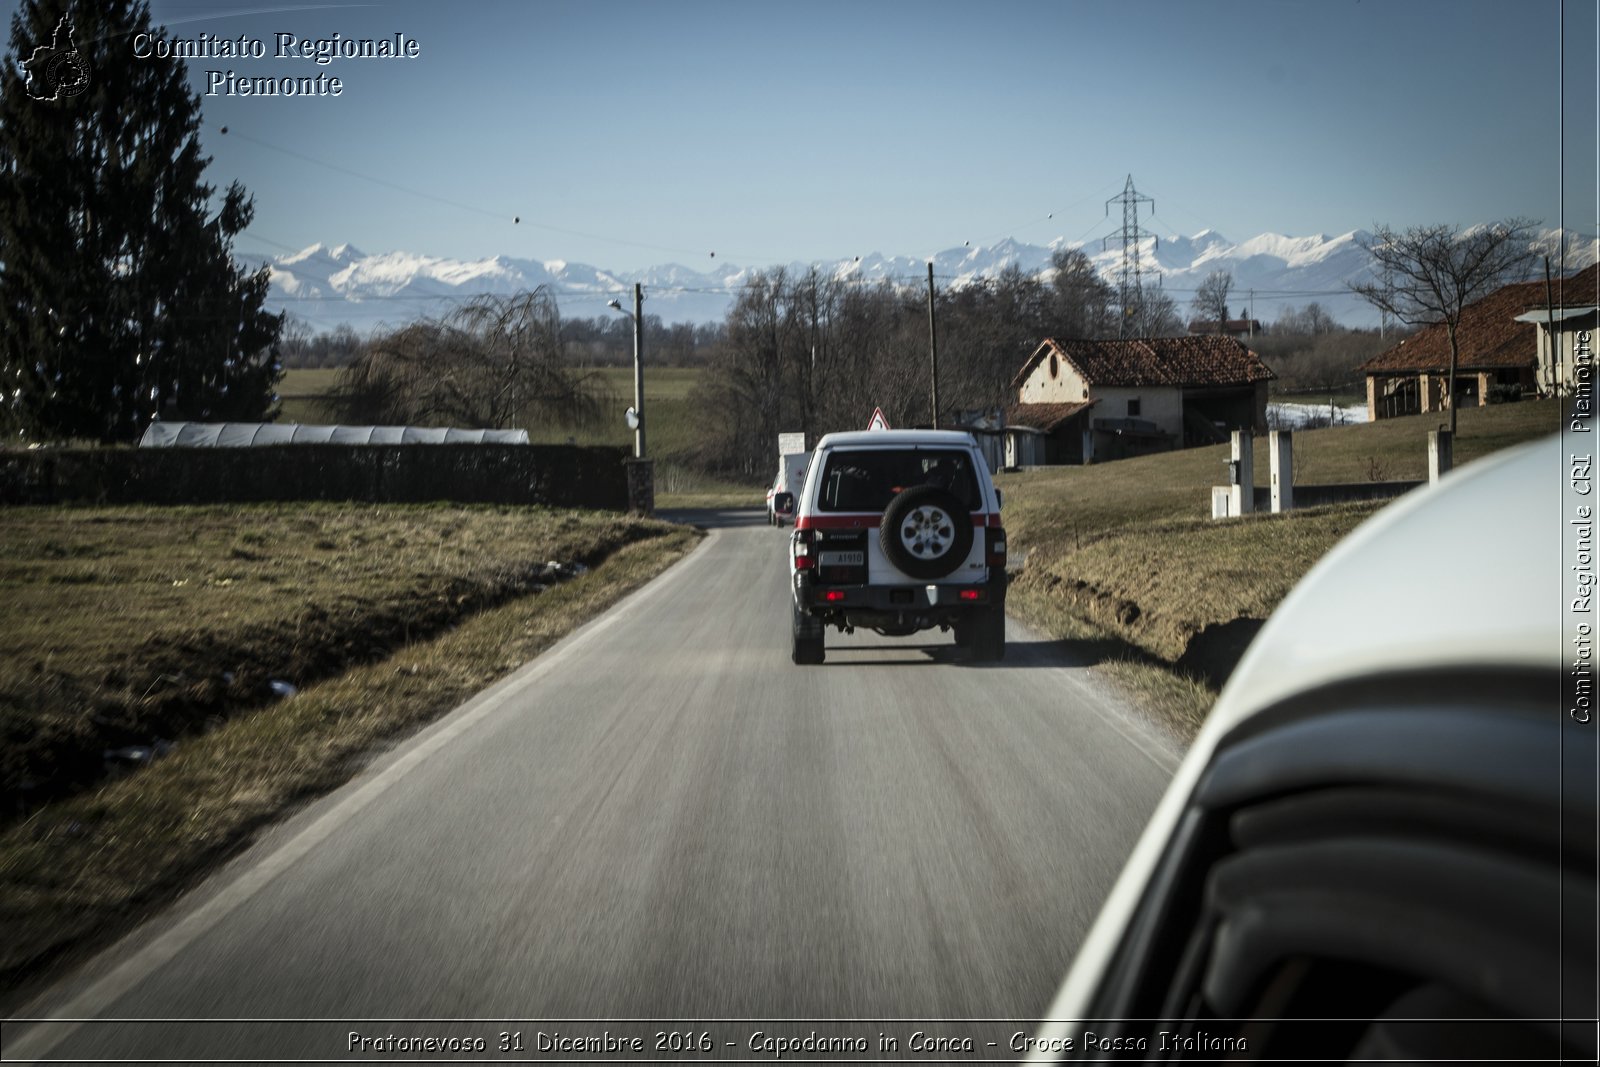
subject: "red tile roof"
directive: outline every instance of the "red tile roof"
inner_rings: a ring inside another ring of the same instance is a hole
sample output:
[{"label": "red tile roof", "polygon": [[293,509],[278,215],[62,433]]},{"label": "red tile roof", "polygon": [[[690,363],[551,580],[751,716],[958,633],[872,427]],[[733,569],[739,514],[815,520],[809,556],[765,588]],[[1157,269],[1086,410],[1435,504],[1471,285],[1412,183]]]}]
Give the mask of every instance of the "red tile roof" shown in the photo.
[{"label": "red tile roof", "polygon": [[[1546,286],[1542,278],[1534,281],[1507,285],[1463,309],[1457,331],[1458,349],[1458,371],[1522,368],[1535,366],[1537,346],[1535,324],[1515,321],[1517,316],[1533,308],[1547,306]],[[1358,366],[1359,372],[1374,373],[1437,371],[1447,373],[1450,354],[1448,332],[1443,323],[1432,325]],[[1595,305],[1600,281],[1600,264],[1570,277],[1551,282],[1555,306]]]},{"label": "red tile roof", "polygon": [[1099,400],[1089,400],[1069,403],[1032,403],[1012,405],[1005,413],[1006,426],[1023,426],[1051,433],[1074,416],[1096,405]]},{"label": "red tile roof", "polygon": [[1234,338],[1215,336],[1191,336],[1187,337],[1120,340],[1044,340],[1012,381],[1019,388],[1036,366],[1052,351],[1071,364],[1090,386],[1206,386],[1251,384],[1276,377],[1257,355]]}]

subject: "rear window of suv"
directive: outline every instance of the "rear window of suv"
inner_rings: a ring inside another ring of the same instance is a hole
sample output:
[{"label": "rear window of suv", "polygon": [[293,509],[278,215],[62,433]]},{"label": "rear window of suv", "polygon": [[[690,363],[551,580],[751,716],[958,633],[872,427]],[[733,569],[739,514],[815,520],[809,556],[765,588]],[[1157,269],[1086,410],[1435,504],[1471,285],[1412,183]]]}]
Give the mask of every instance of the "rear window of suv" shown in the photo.
[{"label": "rear window of suv", "polygon": [[882,512],[900,491],[917,485],[932,484],[948,490],[964,503],[968,511],[982,510],[983,503],[970,452],[956,449],[865,449],[831,451],[823,471],[817,507],[822,512]]}]

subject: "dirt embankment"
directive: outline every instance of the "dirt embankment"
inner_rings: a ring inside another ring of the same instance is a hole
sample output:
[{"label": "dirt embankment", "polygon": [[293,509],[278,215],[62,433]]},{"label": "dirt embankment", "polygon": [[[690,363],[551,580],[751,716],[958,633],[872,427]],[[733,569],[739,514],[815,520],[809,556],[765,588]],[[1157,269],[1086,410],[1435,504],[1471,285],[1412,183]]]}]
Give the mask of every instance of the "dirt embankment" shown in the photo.
[{"label": "dirt embankment", "polygon": [[1166,520],[1113,529],[1090,540],[1034,546],[1013,586],[1013,596],[1036,614],[1058,613],[1086,621],[1146,657],[1220,690],[1270,613],[1317,559],[1382,505],[1366,502],[1219,522],[1204,518]]},{"label": "dirt embankment", "polygon": [[1050,573],[1025,571],[1017,578],[1013,596],[1041,598],[1096,624],[1164,664],[1220,690],[1265,620],[1247,617],[1200,625],[1192,622],[1163,620],[1134,600],[1100,589],[1082,579],[1064,579]]}]

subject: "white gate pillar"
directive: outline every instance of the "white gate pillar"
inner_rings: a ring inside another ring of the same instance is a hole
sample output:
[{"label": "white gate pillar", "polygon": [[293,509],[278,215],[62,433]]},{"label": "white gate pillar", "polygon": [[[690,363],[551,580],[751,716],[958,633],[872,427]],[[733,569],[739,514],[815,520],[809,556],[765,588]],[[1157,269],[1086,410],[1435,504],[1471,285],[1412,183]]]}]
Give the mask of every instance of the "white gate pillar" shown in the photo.
[{"label": "white gate pillar", "polygon": [[1271,512],[1276,513],[1293,510],[1292,432],[1287,430],[1276,430],[1269,433],[1269,449],[1271,480]]}]

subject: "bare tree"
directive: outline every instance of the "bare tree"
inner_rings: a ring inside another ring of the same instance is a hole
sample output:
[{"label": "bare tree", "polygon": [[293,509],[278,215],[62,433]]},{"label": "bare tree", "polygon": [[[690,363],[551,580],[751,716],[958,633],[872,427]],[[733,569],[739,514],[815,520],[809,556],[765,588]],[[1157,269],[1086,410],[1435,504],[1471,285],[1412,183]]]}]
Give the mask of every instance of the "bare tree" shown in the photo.
[{"label": "bare tree", "polygon": [[1376,280],[1351,284],[1350,289],[1384,313],[1412,326],[1444,324],[1447,332],[1450,354],[1445,400],[1450,410],[1450,432],[1456,432],[1455,380],[1459,355],[1458,331],[1463,308],[1511,281],[1523,279],[1534,258],[1531,243],[1533,220],[1518,217],[1466,229],[1447,224],[1412,227],[1401,232],[1381,224],[1359,244],[1373,257]]},{"label": "bare tree", "polygon": [[1051,288],[1047,294],[1048,333],[1059,338],[1100,338],[1115,335],[1116,290],[1100,276],[1089,257],[1079,249],[1057,251],[1052,256]]},{"label": "bare tree", "polygon": [[1214,323],[1216,333],[1225,333],[1228,316],[1228,297],[1233,284],[1231,273],[1221,269],[1212,271],[1200,284],[1192,303],[1192,307],[1202,321]]},{"label": "bare tree", "polygon": [[1363,377],[1356,367],[1392,345],[1394,339],[1385,340],[1375,332],[1340,330],[1315,334],[1280,327],[1268,334],[1257,334],[1249,345],[1275,372],[1274,391],[1283,393],[1364,390]]},{"label": "bare tree", "polygon": [[1317,335],[1330,333],[1338,329],[1338,324],[1326,310],[1317,302],[1313,301],[1307,305],[1304,311],[1305,322],[1309,332]]},{"label": "bare tree", "polygon": [[1311,302],[1301,309],[1291,305],[1285,307],[1279,314],[1274,326],[1275,331],[1285,334],[1312,335],[1322,335],[1340,331],[1344,329],[1318,302]]},{"label": "bare tree", "polygon": [[280,337],[279,358],[286,368],[299,368],[309,366],[312,332],[308,324],[303,320],[291,313],[285,313]]},{"label": "bare tree", "polygon": [[[795,275],[776,268],[750,277],[736,300],[695,394],[700,404],[725,414],[707,429],[692,461],[707,469],[737,476],[766,473],[777,431],[803,429],[812,437],[835,430],[861,428],[876,405],[896,427],[927,424],[929,379],[927,295],[922,284],[903,285],[886,278],[873,283],[832,279],[815,270]],[[1047,281],[1013,267],[980,282],[937,289],[940,415],[956,411],[986,411],[1015,402],[1012,377],[1044,336],[1100,336],[1112,330],[1114,293],[1079,251],[1056,256],[1054,277]],[[1169,300],[1157,290],[1146,290],[1155,297],[1142,307],[1156,313],[1161,330],[1179,328]]]},{"label": "bare tree", "polygon": [[354,423],[402,423],[422,421],[427,413],[419,409],[419,401],[434,407],[442,384],[450,375],[444,359],[438,361],[444,377],[428,391],[420,387],[431,356],[440,351],[446,341],[444,325],[435,321],[423,320],[390,332],[378,333],[343,370],[331,395],[331,405],[339,420]]},{"label": "bare tree", "polygon": [[[1059,292],[1011,264],[992,278],[941,291],[936,305],[940,346],[939,367],[940,393],[945,410],[985,410],[1015,402],[1010,380],[1044,336],[1082,337],[1056,316]],[[926,322],[911,345],[926,349]],[[917,373],[916,380],[926,386],[926,366]]]},{"label": "bare tree", "polygon": [[1143,289],[1143,300],[1140,306],[1137,324],[1134,336],[1152,338],[1181,336],[1184,332],[1184,325],[1172,297],[1157,286]]},{"label": "bare tree", "polygon": [[[730,310],[721,341],[710,352],[706,370],[694,392],[698,404],[725,413],[708,425],[691,460],[706,470],[742,477],[767,473],[776,432],[804,429],[810,438],[839,429],[861,428],[874,406],[881,406],[892,425],[913,425],[926,420],[928,382],[926,296],[919,286],[898,286],[886,278],[876,283],[846,283],[812,271],[797,275],[778,268],[751,276]],[[953,294],[940,293],[941,357],[941,396],[961,404],[969,382],[987,383],[981,371],[996,350],[989,335],[973,330],[971,346],[947,341],[956,334]],[[1030,287],[1022,285],[977,286],[959,291],[962,299],[1009,308],[1027,303]]]},{"label": "bare tree", "polygon": [[[695,393],[707,410],[720,410],[724,417],[705,426],[699,461],[708,468],[744,475],[759,474],[766,468],[775,434],[789,428],[784,419],[798,416],[793,388],[798,372],[796,365],[802,351],[809,372],[811,313],[786,270],[779,268],[756,273],[745,283],[727,317],[726,343],[713,360]],[[809,387],[809,375],[802,384]]]},{"label": "bare tree", "polygon": [[553,421],[568,426],[585,425],[599,420],[601,403],[600,377],[570,367],[565,355],[559,312],[554,298],[543,285],[531,291],[507,296],[481,295],[452,314],[450,322],[476,342],[477,395],[486,425],[504,427],[535,420]]},{"label": "bare tree", "polygon": [[571,367],[565,357],[558,311],[553,298],[542,288],[509,296],[481,296],[442,320],[425,320],[374,337],[341,376],[334,402],[343,419],[366,422],[433,423],[502,428],[544,420],[572,428],[596,422],[608,397],[599,374]]}]

